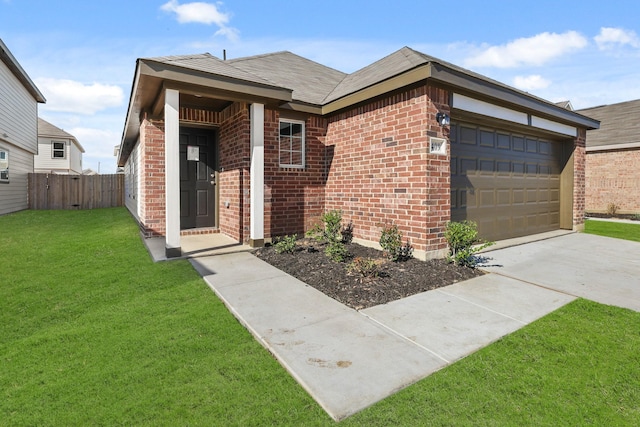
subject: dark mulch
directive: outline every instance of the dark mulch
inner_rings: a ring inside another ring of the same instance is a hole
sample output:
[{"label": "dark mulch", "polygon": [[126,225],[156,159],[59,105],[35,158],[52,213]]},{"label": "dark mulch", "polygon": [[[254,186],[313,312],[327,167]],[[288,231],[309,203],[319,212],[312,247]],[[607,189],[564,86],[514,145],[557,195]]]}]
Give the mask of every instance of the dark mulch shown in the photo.
[{"label": "dark mulch", "polygon": [[[420,261],[414,258],[403,262],[392,262],[387,260],[381,251],[353,243],[346,245],[352,258],[343,263],[331,261],[324,253],[324,245],[309,239],[298,240],[296,253],[292,254],[278,254],[272,245],[255,251],[256,256],[281,270],[286,272],[340,302],[357,310],[389,302],[422,292],[446,286],[482,275],[481,271],[466,267],[460,267],[442,260]],[[376,259],[380,264],[379,277],[365,277],[355,272],[349,271],[348,264],[357,257]]]}]

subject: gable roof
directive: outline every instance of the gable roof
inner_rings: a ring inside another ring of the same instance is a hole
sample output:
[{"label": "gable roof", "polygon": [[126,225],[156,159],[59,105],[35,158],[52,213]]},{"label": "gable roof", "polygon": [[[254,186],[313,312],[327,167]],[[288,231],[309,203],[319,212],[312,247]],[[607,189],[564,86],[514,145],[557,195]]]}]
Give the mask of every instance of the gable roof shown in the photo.
[{"label": "gable roof", "polygon": [[605,105],[584,109],[578,110],[579,113],[600,121],[601,125],[599,129],[589,131],[586,144],[588,150],[601,149],[599,150],[629,148],[640,147],[640,100],[633,100],[620,103]]},{"label": "gable roof", "polygon": [[230,65],[245,71],[262,77],[282,87],[293,88],[292,99],[306,103],[320,105],[332,90],[345,78],[347,74],[286,51],[267,54],[233,59],[227,61]]},{"label": "gable roof", "polygon": [[46,100],[42,94],[15,58],[1,39],[0,40],[0,58],[21,83],[38,103],[45,103]]},{"label": "gable roof", "polygon": [[[347,74],[286,51],[227,60],[221,60],[207,53],[201,54],[138,59],[123,134],[119,162],[121,166],[129,155],[138,136],[142,111],[154,116],[160,115],[164,106],[164,89],[177,89],[185,105],[198,106],[220,112],[233,101],[262,103],[272,108],[290,109],[325,116],[398,90],[427,81],[461,95],[486,101],[491,104],[526,113],[538,119],[552,121],[566,126],[593,129],[599,126],[597,121],[474,72],[416,51],[408,47],[403,48],[351,74]],[[208,103],[201,103],[204,97]]]},{"label": "gable roof", "polygon": [[268,85],[278,85],[263,78],[245,71],[237,67],[231,66],[228,61],[224,61],[217,58],[208,53],[202,54],[169,56],[148,58],[144,58],[143,61],[150,62],[155,62],[164,64],[202,72],[209,74],[227,77],[253,83]]},{"label": "gable roof", "polygon": [[49,138],[53,138],[68,139],[72,141],[79,149],[83,153],[85,152],[84,148],[74,136],[59,128],[39,117],[38,118],[38,137]]}]

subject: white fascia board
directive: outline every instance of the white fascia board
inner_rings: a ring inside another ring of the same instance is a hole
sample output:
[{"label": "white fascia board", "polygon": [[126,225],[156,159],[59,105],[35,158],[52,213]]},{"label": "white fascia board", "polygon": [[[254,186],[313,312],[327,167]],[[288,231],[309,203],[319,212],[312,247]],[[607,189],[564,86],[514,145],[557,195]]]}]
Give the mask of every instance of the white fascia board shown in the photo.
[{"label": "white fascia board", "polygon": [[575,127],[563,124],[553,121],[535,116],[531,116],[531,126],[542,129],[547,130],[565,135],[576,137],[578,133],[577,132],[577,128]]},{"label": "white fascia board", "polygon": [[455,93],[453,95],[452,108],[458,109],[470,112],[500,119],[524,125],[528,125],[528,116],[526,113],[520,112],[479,100]]}]

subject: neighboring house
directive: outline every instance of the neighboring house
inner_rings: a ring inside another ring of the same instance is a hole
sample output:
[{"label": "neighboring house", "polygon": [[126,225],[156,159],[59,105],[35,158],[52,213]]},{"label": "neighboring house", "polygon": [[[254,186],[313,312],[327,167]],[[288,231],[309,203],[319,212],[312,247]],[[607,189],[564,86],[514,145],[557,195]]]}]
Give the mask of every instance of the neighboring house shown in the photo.
[{"label": "neighboring house", "polygon": [[38,112],[38,103],[45,103],[45,99],[41,93],[0,38],[0,214],[23,210],[28,208],[28,173],[34,172],[34,156],[37,152]]},{"label": "neighboring house", "polygon": [[354,242],[377,246],[382,224],[394,222],[414,247],[416,258],[444,257],[448,248],[443,234],[448,220],[476,220],[483,239],[503,239],[558,229],[581,229],[584,219],[584,162],[586,130],[598,128],[597,121],[464,69],[406,47],[352,74],[345,74],[286,51],[224,61],[207,54],[138,59],[117,165],[125,168],[126,204],[138,221],[144,236],[164,236],[168,256],[181,255],[181,234],[219,232],[257,247],[282,234],[304,234],[326,210],[341,209],[345,223],[353,222]]},{"label": "neighboring house", "polygon": [[598,213],[606,213],[612,204],[616,206],[619,214],[640,214],[640,100],[619,103],[579,110],[581,114],[597,119],[601,122],[600,129],[588,130],[586,165],[586,189],[585,208],[587,212]]},{"label": "neighboring house", "polygon": [[38,153],[34,159],[34,172],[39,173],[68,174],[82,174],[82,154],[86,151],[74,136],[46,121],[38,117]]}]

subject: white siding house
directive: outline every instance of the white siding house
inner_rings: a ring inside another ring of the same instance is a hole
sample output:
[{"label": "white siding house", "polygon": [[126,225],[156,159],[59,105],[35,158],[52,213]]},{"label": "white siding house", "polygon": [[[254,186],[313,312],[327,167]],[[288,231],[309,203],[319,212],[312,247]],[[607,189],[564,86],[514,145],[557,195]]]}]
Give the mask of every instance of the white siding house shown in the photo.
[{"label": "white siding house", "polygon": [[82,155],[85,151],[84,149],[74,136],[46,121],[38,117],[38,152],[35,156],[34,161],[34,172],[39,173],[72,174],[82,174]]},{"label": "white siding house", "polygon": [[44,97],[8,49],[0,38],[0,215],[28,208],[28,173],[34,172],[34,156],[37,152],[38,126],[38,103],[45,103]]}]

